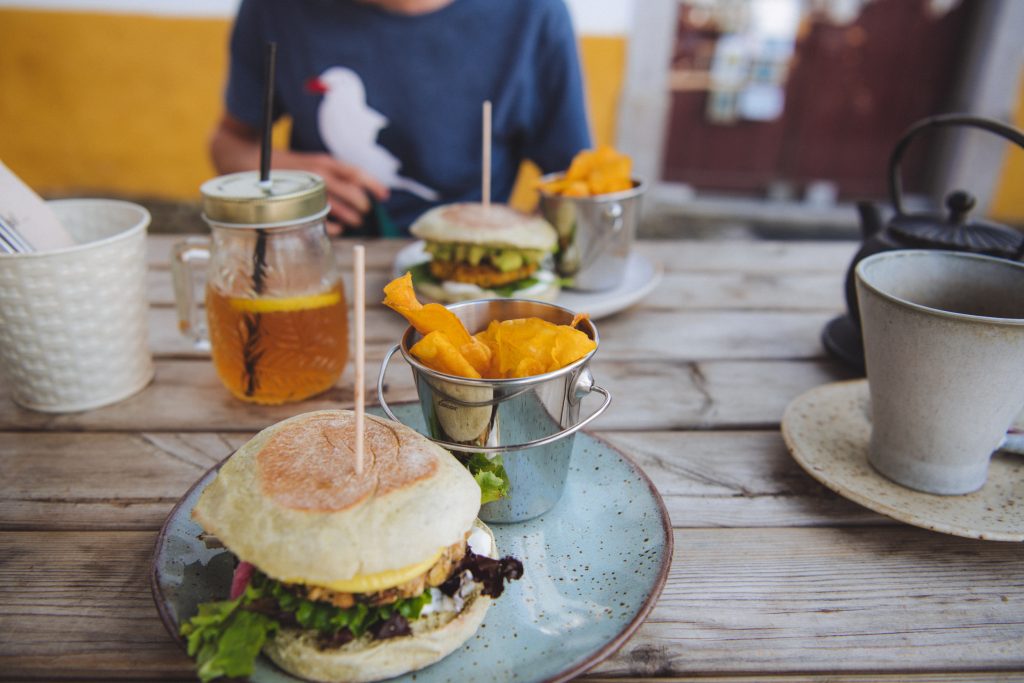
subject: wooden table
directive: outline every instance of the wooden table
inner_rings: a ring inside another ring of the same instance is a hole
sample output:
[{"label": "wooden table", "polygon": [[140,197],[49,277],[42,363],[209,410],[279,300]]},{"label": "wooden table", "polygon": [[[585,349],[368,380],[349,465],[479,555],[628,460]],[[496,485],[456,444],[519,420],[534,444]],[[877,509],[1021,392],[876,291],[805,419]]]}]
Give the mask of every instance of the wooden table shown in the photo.
[{"label": "wooden table", "polygon": [[[645,242],[638,249],[667,267],[662,286],[638,306],[599,322],[602,344],[593,371],[617,399],[597,424],[597,433],[631,456],[646,470],[664,497],[674,525],[675,554],[666,589],[648,619],[620,651],[590,672],[591,679],[644,677],[721,681],[1024,680],[1024,545],[966,540],[905,526],[843,500],[807,476],[788,455],[777,428],[786,402],[811,387],[852,376],[824,354],[818,339],[823,324],[843,308],[842,279],[855,243]],[[0,515],[0,679],[191,679],[192,665],[165,632],[150,598],[147,571],[157,530],[174,502],[204,472],[256,431],[297,411],[352,405],[351,372],[330,393],[303,404],[269,408],[242,404],[222,390],[208,360],[177,335],[168,264],[171,237],[150,238],[151,344],[157,359],[156,379],[144,392],[117,405],[78,414],[46,415],[21,409],[0,393]],[[377,303],[399,243],[377,243],[368,248],[368,375],[375,377],[381,358],[405,324]],[[407,372],[390,372],[389,401],[415,397]]]}]

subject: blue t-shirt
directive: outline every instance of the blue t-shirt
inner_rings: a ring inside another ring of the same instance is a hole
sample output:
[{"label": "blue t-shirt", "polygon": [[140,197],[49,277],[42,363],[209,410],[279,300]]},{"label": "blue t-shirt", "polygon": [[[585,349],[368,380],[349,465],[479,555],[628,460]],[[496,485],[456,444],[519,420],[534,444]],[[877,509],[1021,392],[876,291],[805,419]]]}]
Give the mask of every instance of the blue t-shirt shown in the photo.
[{"label": "blue t-shirt", "polygon": [[440,203],[481,200],[482,102],[492,100],[492,200],[507,201],[521,160],[530,158],[545,172],[566,169],[576,152],[590,145],[576,43],[568,13],[562,0],[455,0],[441,9],[424,15],[400,15],[353,0],[242,0],[231,40],[231,63],[226,99],[228,113],[256,128],[261,122],[265,41],[278,42],[275,112],[293,117],[291,148],[302,151],[328,151],[343,161],[363,168],[393,189],[386,207],[396,224],[405,229],[421,212]]}]

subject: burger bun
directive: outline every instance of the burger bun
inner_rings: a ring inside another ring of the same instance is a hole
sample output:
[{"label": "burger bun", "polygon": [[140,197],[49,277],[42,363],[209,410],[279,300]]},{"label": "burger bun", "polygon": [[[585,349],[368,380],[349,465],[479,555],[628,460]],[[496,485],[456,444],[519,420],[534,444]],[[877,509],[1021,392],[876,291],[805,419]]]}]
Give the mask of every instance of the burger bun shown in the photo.
[{"label": "burger bun", "polygon": [[[476,585],[473,593],[467,598],[463,608],[457,615],[451,612],[435,612],[410,622],[413,636],[404,636],[383,640],[372,640],[365,637],[338,647],[321,648],[313,632],[294,629],[284,629],[275,634],[264,646],[264,653],[283,670],[306,679],[328,683],[356,683],[382,680],[426,667],[449,655],[475,634],[483,621],[492,599],[480,593],[480,586]],[[484,524],[476,522],[490,537],[491,557],[497,554],[493,534]]]}]

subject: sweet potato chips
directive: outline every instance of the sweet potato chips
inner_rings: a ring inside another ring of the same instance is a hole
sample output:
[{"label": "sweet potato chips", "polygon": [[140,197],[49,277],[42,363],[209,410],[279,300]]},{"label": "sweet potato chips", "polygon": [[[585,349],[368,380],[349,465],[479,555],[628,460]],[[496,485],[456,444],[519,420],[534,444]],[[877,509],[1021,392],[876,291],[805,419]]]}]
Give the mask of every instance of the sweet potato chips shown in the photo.
[{"label": "sweet potato chips", "polygon": [[628,190],[634,186],[631,176],[631,159],[608,146],[603,145],[594,150],[582,150],[574,158],[565,174],[560,177],[540,183],[538,187],[542,192],[570,197],[586,197]]},{"label": "sweet potato chips", "polygon": [[442,373],[461,377],[497,379],[533,376],[557,370],[584,357],[596,347],[595,342],[575,327],[586,315],[577,315],[571,325],[557,325],[538,318],[492,321],[486,329],[471,336],[456,315],[440,304],[420,304],[415,295],[410,274],[406,273],[384,287],[385,304],[402,315],[424,337],[410,349],[414,356],[430,368]]}]

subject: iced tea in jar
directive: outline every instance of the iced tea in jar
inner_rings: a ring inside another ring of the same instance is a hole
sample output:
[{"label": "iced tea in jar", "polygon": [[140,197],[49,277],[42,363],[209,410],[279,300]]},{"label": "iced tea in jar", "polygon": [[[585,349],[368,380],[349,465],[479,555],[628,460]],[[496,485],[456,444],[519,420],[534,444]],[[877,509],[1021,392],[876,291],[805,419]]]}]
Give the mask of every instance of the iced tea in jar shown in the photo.
[{"label": "iced tea in jar", "polygon": [[[263,404],[277,404],[301,400],[329,389],[342,375],[348,356],[347,306],[342,281],[323,222],[328,211],[324,182],[316,175],[300,171],[273,171],[268,183],[261,183],[256,171],[217,177],[201,185],[204,218],[212,231],[208,241],[190,240],[177,246],[173,263],[181,327],[200,344],[208,343],[217,375],[228,390],[240,400]],[[200,289],[205,302],[205,331],[195,305]],[[205,266],[205,285],[196,282],[200,266]]]}]

